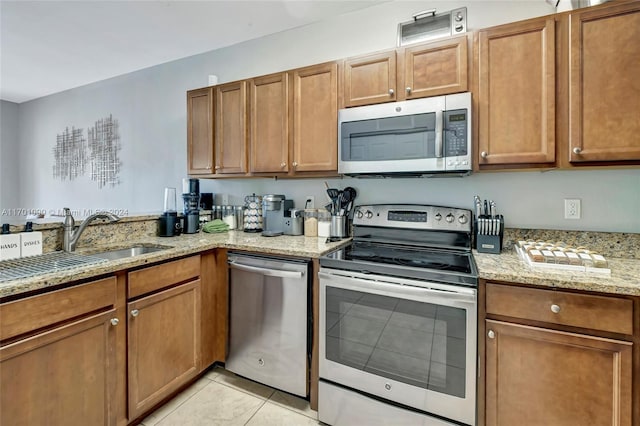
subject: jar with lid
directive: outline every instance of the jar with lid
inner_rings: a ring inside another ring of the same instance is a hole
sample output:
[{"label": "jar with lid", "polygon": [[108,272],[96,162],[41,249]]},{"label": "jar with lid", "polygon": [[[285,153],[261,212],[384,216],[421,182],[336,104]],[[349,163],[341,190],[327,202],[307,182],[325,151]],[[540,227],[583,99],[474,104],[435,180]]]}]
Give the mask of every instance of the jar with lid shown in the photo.
[{"label": "jar with lid", "polygon": [[331,216],[330,212],[325,210],[319,209],[318,212],[318,219],[317,226],[318,230],[317,235],[320,238],[326,238],[330,237],[331,229]]},{"label": "jar with lid", "polygon": [[213,214],[213,219],[218,219],[222,220],[222,206],[216,205],[218,206],[213,206],[213,210],[212,208]]},{"label": "jar with lid", "polygon": [[233,206],[227,205],[229,206],[224,206],[223,211],[223,216],[222,220],[228,225],[230,230],[232,230],[236,229],[237,225],[236,215],[235,210]]},{"label": "jar with lid", "polygon": [[304,233],[305,237],[318,237],[318,209],[304,209]]}]

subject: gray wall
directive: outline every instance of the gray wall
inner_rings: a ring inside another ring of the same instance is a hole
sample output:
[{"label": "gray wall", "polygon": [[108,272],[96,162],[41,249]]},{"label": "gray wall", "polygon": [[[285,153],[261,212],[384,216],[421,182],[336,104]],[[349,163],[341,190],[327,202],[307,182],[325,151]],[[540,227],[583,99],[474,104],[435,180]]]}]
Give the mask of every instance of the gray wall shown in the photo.
[{"label": "gray wall", "polygon": [[4,101],[0,101],[0,220],[14,214],[9,210],[21,208],[18,195],[19,187],[19,158],[18,151],[19,147],[18,136],[18,115],[19,105],[11,102]]},{"label": "gray wall", "polygon": [[[129,214],[161,211],[164,186],[180,187],[182,178],[186,176],[186,124],[185,91],[207,85],[208,74],[217,74],[221,83],[394,47],[398,22],[405,21],[415,12],[432,7],[445,10],[464,5],[468,6],[469,28],[475,29],[547,14],[554,11],[545,1],[521,1],[418,2],[400,1],[387,3],[325,21],[140,71],[25,103],[20,105],[20,205],[44,209],[58,209],[64,206],[90,211],[100,208],[129,210]],[[359,202],[416,202],[472,207],[472,194],[496,200],[509,226],[543,228],[629,232],[640,232],[640,196],[637,189],[640,183],[640,170],[566,171],[476,174],[462,179],[410,179],[376,180],[334,179],[328,182],[336,186],[354,185],[360,192]],[[57,134],[72,126],[86,129],[95,121],[110,114],[119,120],[122,145],[122,185],[99,189],[88,177],[64,182],[52,180],[53,150]],[[306,195],[315,195],[318,207],[326,202],[323,180],[240,179],[201,182],[201,190],[228,195],[231,203],[240,204],[245,194],[284,193],[294,200],[301,207]],[[581,198],[583,205],[583,220],[563,220],[563,198]]]}]

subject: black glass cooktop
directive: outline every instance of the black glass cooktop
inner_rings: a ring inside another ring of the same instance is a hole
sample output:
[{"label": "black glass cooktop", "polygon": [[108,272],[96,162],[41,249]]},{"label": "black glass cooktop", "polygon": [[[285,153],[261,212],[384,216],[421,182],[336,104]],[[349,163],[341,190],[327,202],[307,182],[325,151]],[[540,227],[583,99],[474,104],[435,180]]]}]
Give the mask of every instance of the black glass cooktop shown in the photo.
[{"label": "black glass cooktop", "polygon": [[339,250],[320,258],[320,264],[325,267],[392,276],[418,279],[473,286],[477,286],[477,272],[470,253],[466,251],[400,245],[368,242],[354,241],[349,245]]}]

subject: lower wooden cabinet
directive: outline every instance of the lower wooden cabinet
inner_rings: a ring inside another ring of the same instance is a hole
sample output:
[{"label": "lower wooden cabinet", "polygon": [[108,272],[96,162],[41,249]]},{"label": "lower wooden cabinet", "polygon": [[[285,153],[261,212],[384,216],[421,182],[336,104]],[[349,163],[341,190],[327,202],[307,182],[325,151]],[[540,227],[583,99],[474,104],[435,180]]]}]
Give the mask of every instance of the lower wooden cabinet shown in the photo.
[{"label": "lower wooden cabinet", "polygon": [[478,424],[489,426],[538,426],[542,425],[565,426],[585,425],[594,426],[638,426],[640,422],[638,401],[640,376],[640,299],[631,297],[601,295],[482,281],[480,286],[479,311],[485,315],[479,318],[479,332],[486,337],[479,339],[480,370]]},{"label": "lower wooden cabinet", "polygon": [[505,426],[515,425],[526,426],[550,425],[631,426],[632,417],[632,343],[628,342],[491,320],[486,320],[486,425]]},{"label": "lower wooden cabinet", "polygon": [[1,426],[36,425],[115,425],[114,401],[115,397],[115,326],[121,326],[115,318],[115,309],[88,317],[4,346],[0,347],[0,422]]},{"label": "lower wooden cabinet", "polygon": [[134,419],[164,399],[172,392],[179,388],[200,372],[200,279],[127,303],[128,319],[128,344],[129,418]]}]

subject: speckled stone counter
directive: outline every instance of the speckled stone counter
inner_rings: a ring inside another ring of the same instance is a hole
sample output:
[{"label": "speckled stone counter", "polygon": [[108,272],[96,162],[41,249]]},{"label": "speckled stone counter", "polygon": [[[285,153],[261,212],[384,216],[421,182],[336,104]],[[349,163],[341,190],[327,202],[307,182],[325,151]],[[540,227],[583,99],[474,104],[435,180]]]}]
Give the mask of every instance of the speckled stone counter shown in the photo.
[{"label": "speckled stone counter", "polygon": [[[507,229],[505,233],[505,248],[500,256],[474,252],[480,278],[550,287],[640,296],[640,234],[632,234],[547,230]],[[97,251],[122,248],[136,244],[168,247],[168,249],[138,256],[65,271],[41,275],[36,277],[0,283],[0,298],[43,289],[72,281],[86,279],[217,248],[223,248],[269,254],[317,258],[347,243],[349,240],[327,244],[324,239],[287,236],[269,237],[237,231],[219,234],[200,233],[168,238],[156,237],[157,214],[125,218],[116,224],[97,223],[89,226],[81,238],[77,253],[88,254]],[[562,241],[574,245],[584,245],[606,256],[612,271],[610,276],[535,269],[522,262],[511,245],[519,239],[526,239]],[[62,226],[59,222],[35,225],[36,230],[49,231],[45,236],[45,252],[61,249]]]},{"label": "speckled stone counter", "polygon": [[640,260],[636,259],[607,258],[611,271],[611,276],[592,273],[580,273],[569,271],[555,271],[543,270],[529,266],[518,256],[514,249],[506,249],[499,255],[478,253],[474,251],[474,257],[479,273],[479,277],[483,279],[536,285],[554,288],[572,289],[597,292],[640,296]]},{"label": "speckled stone counter", "polygon": [[167,238],[157,237],[142,237],[115,244],[101,245],[97,248],[83,248],[75,251],[79,254],[90,254],[98,251],[113,250],[134,245],[140,245],[166,247],[168,249],[155,252],[118,260],[108,261],[103,263],[79,267],[70,270],[44,274],[34,277],[0,283],[0,298],[17,295],[21,293],[36,291],[73,281],[86,279],[124,270],[217,248],[222,248],[276,255],[295,256],[309,258],[317,258],[350,242],[346,239],[339,242],[326,243],[326,238],[309,238],[302,236],[291,236],[263,237],[259,234],[246,233],[239,231],[230,231],[226,233],[215,234],[199,233]]}]

